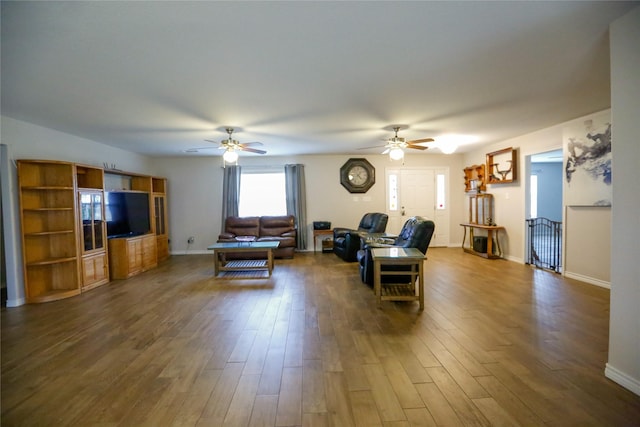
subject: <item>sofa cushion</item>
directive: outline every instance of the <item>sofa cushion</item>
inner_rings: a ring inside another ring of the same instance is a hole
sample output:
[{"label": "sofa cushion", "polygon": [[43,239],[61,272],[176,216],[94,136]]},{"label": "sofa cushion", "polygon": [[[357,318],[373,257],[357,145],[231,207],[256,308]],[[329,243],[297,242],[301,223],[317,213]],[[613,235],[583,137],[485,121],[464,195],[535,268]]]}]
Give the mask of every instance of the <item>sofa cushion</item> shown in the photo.
[{"label": "sofa cushion", "polygon": [[260,217],[260,230],[259,236],[262,237],[277,236],[294,237],[295,241],[295,229],[294,216],[264,216]]},{"label": "sofa cushion", "polygon": [[242,236],[260,236],[259,231],[260,217],[227,217],[225,224],[225,234],[230,235],[229,237]]},{"label": "sofa cushion", "polygon": [[262,236],[257,239],[257,241],[261,242],[265,242],[274,241],[280,242],[279,248],[294,247],[294,249],[296,245],[296,241],[295,237],[268,236]]}]

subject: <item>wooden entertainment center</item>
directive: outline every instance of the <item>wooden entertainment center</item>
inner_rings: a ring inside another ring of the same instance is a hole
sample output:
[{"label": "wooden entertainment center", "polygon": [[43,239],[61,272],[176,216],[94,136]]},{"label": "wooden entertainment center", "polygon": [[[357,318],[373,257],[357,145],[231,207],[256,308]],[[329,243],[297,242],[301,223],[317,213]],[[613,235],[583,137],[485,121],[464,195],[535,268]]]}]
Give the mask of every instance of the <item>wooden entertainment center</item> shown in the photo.
[{"label": "wooden entertainment center", "polygon": [[157,267],[157,247],[154,235],[149,234],[141,236],[124,238],[117,238],[109,239],[110,271],[112,279],[125,279],[153,268]]},{"label": "wooden entertainment center", "polygon": [[[70,297],[104,284],[113,279],[127,278],[156,266],[161,261],[169,257],[166,185],[166,178],[109,170],[99,167],[60,161],[38,160],[17,160],[22,235],[23,265],[25,296],[28,303],[46,302]],[[105,192],[113,191],[147,193],[149,200],[149,233],[139,236],[108,239],[105,214]]]}]

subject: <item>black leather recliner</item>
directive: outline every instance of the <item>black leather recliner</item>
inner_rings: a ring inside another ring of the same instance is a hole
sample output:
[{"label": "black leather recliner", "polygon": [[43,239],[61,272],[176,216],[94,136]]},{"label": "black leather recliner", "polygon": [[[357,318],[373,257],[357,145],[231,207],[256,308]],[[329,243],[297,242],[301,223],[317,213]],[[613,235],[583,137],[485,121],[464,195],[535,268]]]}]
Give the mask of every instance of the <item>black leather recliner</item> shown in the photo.
[{"label": "black leather recliner", "polygon": [[345,261],[349,262],[353,262],[357,260],[357,252],[361,249],[360,234],[381,233],[385,232],[388,219],[388,215],[384,213],[367,213],[362,218],[356,230],[347,228],[334,228],[333,233],[333,250],[335,254]]},{"label": "black leather recliner", "polygon": [[[362,281],[368,285],[373,287],[373,262],[370,248],[375,247],[392,247],[415,248],[426,254],[430,242],[434,232],[435,226],[434,222],[422,217],[412,217],[406,221],[398,237],[390,244],[379,243],[375,242],[366,245],[356,253]],[[410,266],[384,266],[385,270],[401,271],[410,269]],[[397,281],[403,276],[393,276],[389,280]],[[407,274],[407,281],[410,282],[410,276]]]}]

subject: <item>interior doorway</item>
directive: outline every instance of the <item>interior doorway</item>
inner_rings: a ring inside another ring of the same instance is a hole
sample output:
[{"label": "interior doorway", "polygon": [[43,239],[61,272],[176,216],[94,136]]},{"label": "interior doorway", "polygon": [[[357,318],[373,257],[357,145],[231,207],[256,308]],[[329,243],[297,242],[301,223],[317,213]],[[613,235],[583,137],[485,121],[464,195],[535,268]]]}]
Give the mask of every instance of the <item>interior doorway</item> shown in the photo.
[{"label": "interior doorway", "polygon": [[529,156],[527,163],[529,172],[527,182],[526,248],[526,263],[560,272],[562,267],[562,258],[563,176],[563,155],[562,150],[558,149]]},{"label": "interior doorway", "polygon": [[435,224],[435,229],[430,246],[448,246],[449,236],[449,168],[413,167],[386,168],[386,212],[389,217],[387,228],[387,233],[397,235],[408,218],[415,216],[421,216],[433,220]]}]

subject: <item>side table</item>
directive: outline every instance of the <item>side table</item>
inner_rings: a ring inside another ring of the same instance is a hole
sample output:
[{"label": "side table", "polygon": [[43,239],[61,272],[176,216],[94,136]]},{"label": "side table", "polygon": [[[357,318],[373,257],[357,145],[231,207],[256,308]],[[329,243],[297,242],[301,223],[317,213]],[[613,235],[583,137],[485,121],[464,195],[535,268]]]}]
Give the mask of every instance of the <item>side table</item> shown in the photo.
[{"label": "side table", "polygon": [[[318,236],[333,236],[333,230],[329,229],[324,229],[320,230],[314,229],[313,232],[314,253],[316,253],[317,240]],[[324,244],[323,246],[323,252],[324,250]],[[324,240],[324,237],[321,239]]]},{"label": "side table", "polygon": [[[381,306],[381,300],[410,301],[419,301],[420,306],[420,310],[424,310],[424,269],[423,265],[426,258],[424,254],[419,250],[415,248],[389,247],[382,248],[371,248],[371,253],[374,266],[374,290],[377,300],[378,306]],[[402,283],[382,283],[382,276],[410,276],[410,284]],[[382,266],[386,266],[398,265],[406,265],[410,266],[410,270],[404,271],[382,270]]]}]

